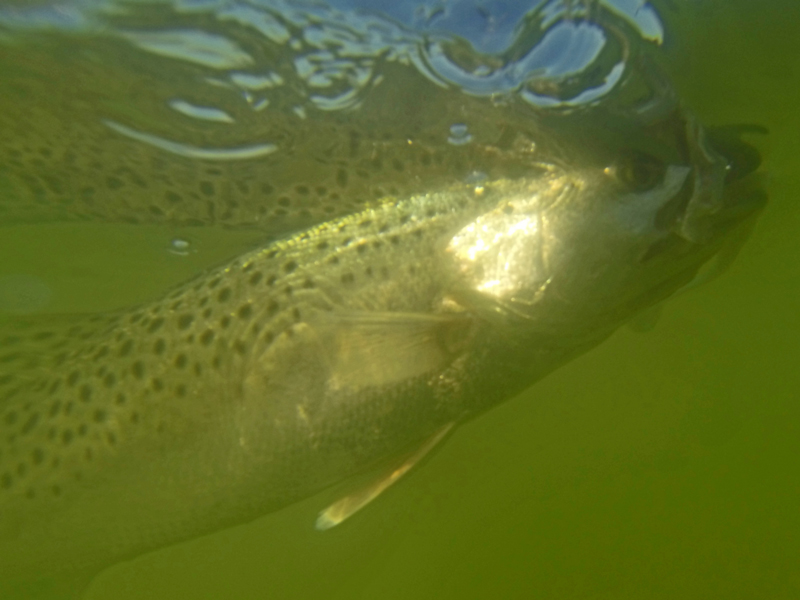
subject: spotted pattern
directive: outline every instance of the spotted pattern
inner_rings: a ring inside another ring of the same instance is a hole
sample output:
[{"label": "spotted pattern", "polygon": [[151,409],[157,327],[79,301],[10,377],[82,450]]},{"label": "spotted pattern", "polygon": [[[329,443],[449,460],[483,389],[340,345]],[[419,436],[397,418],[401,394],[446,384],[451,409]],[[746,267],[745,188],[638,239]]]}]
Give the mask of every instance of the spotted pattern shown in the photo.
[{"label": "spotted pattern", "polygon": [[[384,203],[363,213],[336,220],[249,254],[178,287],[155,303],[117,314],[94,316],[67,323],[32,320],[3,335],[0,354],[0,508],[4,494],[28,500],[69,496],[72,490],[109,464],[124,447],[146,440],[173,439],[184,426],[181,415],[191,415],[194,403],[214,395],[227,396],[232,388],[230,376],[312,314],[329,311],[346,290],[353,303],[345,308],[359,310],[371,307],[359,304],[361,286],[386,286],[389,310],[407,311],[414,308],[401,304],[407,295],[390,293],[397,281],[397,251],[415,263],[426,259],[441,232],[437,226],[477,197],[469,186],[461,186],[458,193],[417,198],[419,206],[434,203],[438,208],[423,220],[416,217],[418,210],[398,211],[393,203]],[[400,239],[414,242],[398,247]]]}]

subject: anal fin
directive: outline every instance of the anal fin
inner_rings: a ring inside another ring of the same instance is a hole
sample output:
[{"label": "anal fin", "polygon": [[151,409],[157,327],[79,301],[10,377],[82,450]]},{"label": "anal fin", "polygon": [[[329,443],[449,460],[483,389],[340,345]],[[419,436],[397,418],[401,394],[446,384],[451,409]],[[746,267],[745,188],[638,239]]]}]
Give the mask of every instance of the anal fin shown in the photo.
[{"label": "anal fin", "polygon": [[409,457],[398,467],[364,487],[341,498],[319,513],[315,525],[318,530],[326,530],[338,525],[366,506],[397,481],[425,457],[454,427],[455,422],[451,422],[441,428],[429,438]]}]

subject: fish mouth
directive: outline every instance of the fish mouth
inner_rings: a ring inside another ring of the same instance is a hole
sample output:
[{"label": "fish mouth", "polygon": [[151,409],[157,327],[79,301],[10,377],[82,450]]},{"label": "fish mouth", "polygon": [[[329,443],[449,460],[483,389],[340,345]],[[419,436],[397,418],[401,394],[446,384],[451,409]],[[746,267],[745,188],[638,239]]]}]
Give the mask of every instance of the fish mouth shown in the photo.
[{"label": "fish mouth", "polygon": [[681,158],[693,166],[678,193],[660,207],[655,216],[654,223],[656,230],[664,233],[641,255],[641,262],[645,263],[658,256],[673,256],[696,252],[699,246],[714,248],[730,244],[729,238],[736,237],[740,246],[747,235],[730,235],[734,231],[740,229],[749,231],[745,224],[754,222],[754,217],[768,204],[764,173],[757,172],[761,164],[761,156],[755,147],[741,138],[747,134],[767,134],[761,126],[741,125],[704,129],[691,117],[680,115],[679,125],[683,130],[679,139]]},{"label": "fish mouth", "polygon": [[687,156],[694,168],[681,193],[673,200],[681,206],[676,207],[682,215],[675,232],[686,240],[696,243],[708,243],[722,236],[757,214],[766,206],[767,196],[763,174],[757,172],[761,162],[761,156],[755,147],[742,139],[742,135],[751,133],[766,134],[766,129],[756,126],[734,126],[705,129],[692,117],[686,119]]}]

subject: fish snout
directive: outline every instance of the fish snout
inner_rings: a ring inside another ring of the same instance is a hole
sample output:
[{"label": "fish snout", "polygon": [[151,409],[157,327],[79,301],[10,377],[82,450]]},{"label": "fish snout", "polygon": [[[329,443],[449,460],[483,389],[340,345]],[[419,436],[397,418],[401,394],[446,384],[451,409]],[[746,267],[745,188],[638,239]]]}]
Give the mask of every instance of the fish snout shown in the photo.
[{"label": "fish snout", "polygon": [[693,119],[687,119],[687,140],[690,158],[693,165],[692,189],[677,233],[689,241],[697,243],[708,243],[730,231],[762,210],[767,202],[764,176],[757,171],[761,163],[760,154],[754,146],[741,139],[742,133],[766,133],[765,129],[754,126],[737,126],[705,130]]}]

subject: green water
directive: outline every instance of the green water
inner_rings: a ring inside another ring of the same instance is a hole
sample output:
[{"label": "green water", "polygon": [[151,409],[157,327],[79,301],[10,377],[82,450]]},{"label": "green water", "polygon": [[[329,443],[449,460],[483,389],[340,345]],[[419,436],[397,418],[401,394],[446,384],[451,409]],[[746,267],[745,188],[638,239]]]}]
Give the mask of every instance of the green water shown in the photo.
[{"label": "green water", "polygon": [[[754,3],[700,3],[695,21],[685,24],[675,77],[682,96],[709,124],[760,123],[772,132],[762,145],[771,179],[771,203],[737,262],[722,279],[670,303],[655,330],[643,335],[623,330],[596,350],[566,366],[524,394],[463,427],[426,464],[343,527],[321,534],[312,528],[317,511],[337,496],[334,490],[253,523],[156,552],[106,571],[91,586],[87,599],[356,598],[795,598],[800,596],[800,404],[800,207],[795,197],[800,189],[800,43],[795,32],[800,8],[788,2]],[[9,228],[0,240],[0,275],[24,272],[40,276],[53,291],[48,311],[99,310],[144,301],[198,269],[253,244],[253,234],[80,225]],[[165,250],[174,236],[190,239],[195,253],[176,257]]]}]

